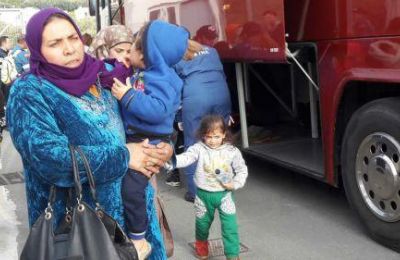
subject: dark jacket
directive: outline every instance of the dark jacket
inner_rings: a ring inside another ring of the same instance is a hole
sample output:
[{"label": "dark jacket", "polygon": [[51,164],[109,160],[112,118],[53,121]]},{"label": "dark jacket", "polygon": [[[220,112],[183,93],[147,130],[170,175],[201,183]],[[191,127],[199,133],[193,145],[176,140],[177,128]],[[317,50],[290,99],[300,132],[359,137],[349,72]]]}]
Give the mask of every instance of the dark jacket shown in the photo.
[{"label": "dark jacket", "polygon": [[4,58],[8,55],[8,51],[4,50],[5,49],[0,48],[0,58]]},{"label": "dark jacket", "polygon": [[[9,52],[5,50],[0,47],[0,73],[1,75],[1,71],[3,60],[6,56],[7,58],[8,53]],[[3,85],[3,84],[0,80],[0,89]]]}]

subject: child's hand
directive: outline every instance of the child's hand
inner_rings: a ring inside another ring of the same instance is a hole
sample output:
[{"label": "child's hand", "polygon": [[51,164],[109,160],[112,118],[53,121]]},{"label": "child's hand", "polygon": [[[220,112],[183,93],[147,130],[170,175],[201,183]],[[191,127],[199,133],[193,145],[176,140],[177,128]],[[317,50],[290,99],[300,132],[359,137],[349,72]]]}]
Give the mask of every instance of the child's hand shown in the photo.
[{"label": "child's hand", "polygon": [[224,183],[226,184],[221,183],[221,184],[225,189],[230,190],[234,190],[234,183],[232,182],[228,182],[230,183]]},{"label": "child's hand", "polygon": [[130,82],[130,77],[126,78],[126,85],[125,85],[120,81],[118,79],[114,78],[114,83],[111,90],[113,96],[117,98],[119,100],[123,99],[122,98],[128,90],[132,88],[132,86]]}]

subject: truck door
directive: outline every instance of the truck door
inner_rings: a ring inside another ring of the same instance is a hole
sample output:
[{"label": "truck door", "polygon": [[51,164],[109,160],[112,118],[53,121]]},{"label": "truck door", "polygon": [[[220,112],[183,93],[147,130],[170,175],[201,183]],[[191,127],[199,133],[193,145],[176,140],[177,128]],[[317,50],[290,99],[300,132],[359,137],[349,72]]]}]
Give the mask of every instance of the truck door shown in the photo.
[{"label": "truck door", "polygon": [[[282,62],[286,62],[285,53],[284,5],[282,0],[220,0],[216,1],[212,0],[207,1],[196,0],[192,1],[187,1],[181,4],[181,16],[180,24],[184,26],[188,26],[193,36],[197,29],[205,25],[214,25],[217,29],[218,37],[215,46],[223,59],[228,59],[233,61]],[[189,7],[196,5],[198,6],[194,10]],[[201,16],[203,20],[196,19]],[[194,21],[196,24],[195,28],[193,25]],[[201,9],[199,3],[202,3]]]},{"label": "truck door", "polygon": [[220,2],[221,17],[216,16],[224,26],[225,37],[220,39],[227,42],[232,49],[231,53],[220,52],[222,57],[237,61],[262,62],[286,62],[285,55],[285,41],[284,8],[283,0],[225,0]]},{"label": "truck door", "polygon": [[[127,25],[132,27],[133,31],[137,31],[144,22],[155,19],[161,19],[184,26],[189,30],[192,36],[195,36],[198,29],[206,25],[214,27],[216,31],[216,35],[215,46],[223,59],[228,59],[233,61],[264,62],[282,63],[286,62],[285,55],[285,42],[284,5],[283,0],[177,0],[155,0],[149,1],[131,0],[126,2],[126,6],[129,10],[126,11],[126,16]],[[142,14],[147,10],[147,15]]]}]

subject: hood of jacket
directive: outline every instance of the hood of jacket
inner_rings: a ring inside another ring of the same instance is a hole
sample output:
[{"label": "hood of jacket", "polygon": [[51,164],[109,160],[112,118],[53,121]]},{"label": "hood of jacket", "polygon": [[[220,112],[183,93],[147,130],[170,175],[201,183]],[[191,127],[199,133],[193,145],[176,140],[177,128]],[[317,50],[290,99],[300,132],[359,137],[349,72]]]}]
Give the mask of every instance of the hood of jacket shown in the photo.
[{"label": "hood of jacket", "polygon": [[150,68],[154,65],[160,66],[160,64],[164,64],[169,67],[174,65],[182,59],[188,46],[188,42],[189,34],[184,28],[158,20],[153,20],[144,32],[143,41],[143,51],[146,68]]}]

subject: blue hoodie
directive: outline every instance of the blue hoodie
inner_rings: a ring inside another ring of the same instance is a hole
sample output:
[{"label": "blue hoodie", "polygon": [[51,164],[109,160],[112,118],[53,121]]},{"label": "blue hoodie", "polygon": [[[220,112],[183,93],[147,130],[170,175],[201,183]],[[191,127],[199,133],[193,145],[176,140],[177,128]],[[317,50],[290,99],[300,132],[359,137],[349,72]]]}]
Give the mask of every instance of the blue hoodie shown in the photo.
[{"label": "blue hoodie", "polygon": [[176,112],[179,108],[183,83],[172,67],[182,59],[186,51],[188,43],[188,34],[186,30],[182,28],[159,20],[155,20],[149,24],[143,35],[142,41],[144,60],[146,67],[144,71],[144,82],[145,88],[144,92],[133,89],[128,90],[121,100],[121,108],[125,129],[127,134],[139,133],[144,134],[167,135],[172,134],[173,130],[173,123]]}]

